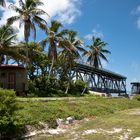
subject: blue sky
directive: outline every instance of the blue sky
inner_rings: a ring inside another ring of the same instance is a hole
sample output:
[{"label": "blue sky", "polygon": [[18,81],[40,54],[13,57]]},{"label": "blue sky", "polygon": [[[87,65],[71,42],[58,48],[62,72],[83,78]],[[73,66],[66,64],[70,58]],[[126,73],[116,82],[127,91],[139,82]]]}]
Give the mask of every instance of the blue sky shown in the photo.
[{"label": "blue sky", "polygon": [[[88,45],[90,42],[91,35],[95,34],[101,37],[103,41],[107,42],[109,44],[105,47],[111,51],[111,55],[108,55],[109,62],[108,64],[104,63],[105,68],[121,74],[127,76],[127,87],[130,91],[130,81],[140,81],[140,0],[41,0],[45,2],[45,7],[43,7],[49,14],[52,19],[56,19],[62,21],[64,24],[65,28],[69,28],[78,31],[79,36],[83,38]],[[1,24],[5,23],[5,19],[9,16],[13,15],[8,9],[4,11],[2,19]],[[45,37],[39,32],[38,40]],[[13,0],[14,2],[18,3],[18,0]],[[20,32],[19,36],[23,34]],[[16,23],[15,26],[19,26]]]},{"label": "blue sky", "polygon": [[93,0],[87,1],[89,0],[83,0],[81,6],[81,12],[82,12],[80,17],[78,17],[74,24],[68,26],[71,28],[71,27],[78,31],[81,36],[85,36],[93,33],[92,31],[96,32],[101,36],[104,41],[108,43],[107,48],[111,51],[111,55],[108,56],[109,60],[109,62],[105,68],[124,75],[127,76],[127,86],[129,91],[130,89],[129,85],[131,81],[139,81],[140,83],[140,29],[137,22],[138,22],[140,15],[139,7],[138,6],[140,5],[140,1],[138,0]]}]

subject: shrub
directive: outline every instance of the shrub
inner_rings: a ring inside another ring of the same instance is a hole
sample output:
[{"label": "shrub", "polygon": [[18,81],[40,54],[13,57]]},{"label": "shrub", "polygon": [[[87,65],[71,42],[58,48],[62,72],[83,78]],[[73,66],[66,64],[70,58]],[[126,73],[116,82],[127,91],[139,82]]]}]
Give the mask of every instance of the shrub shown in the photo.
[{"label": "shrub", "polygon": [[140,95],[135,95],[133,99],[134,99],[138,101],[140,101]]},{"label": "shrub", "polygon": [[83,90],[86,86],[86,82],[85,82],[81,80],[76,80],[75,84],[75,88],[79,91],[82,92]]},{"label": "shrub", "polygon": [[33,79],[35,80],[29,80],[28,83],[29,87],[28,88],[28,95],[31,96],[45,97],[56,96],[54,95],[58,96],[57,95],[59,96],[59,86],[57,80],[58,79],[54,79],[56,78],[50,76],[50,77],[48,80],[48,75],[40,75],[37,77]]},{"label": "shrub", "polygon": [[11,138],[16,136],[17,138],[17,134],[19,134],[18,130],[19,130],[18,120],[15,114],[15,113],[18,109],[18,105],[16,101],[16,99],[15,92],[12,90],[8,90],[0,89],[0,139],[11,139]]}]

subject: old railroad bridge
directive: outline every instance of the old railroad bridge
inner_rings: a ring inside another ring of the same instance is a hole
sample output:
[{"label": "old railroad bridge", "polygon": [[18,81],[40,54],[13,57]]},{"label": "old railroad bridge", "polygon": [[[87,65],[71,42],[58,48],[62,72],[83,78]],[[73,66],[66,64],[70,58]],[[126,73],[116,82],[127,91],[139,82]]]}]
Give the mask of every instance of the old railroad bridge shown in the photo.
[{"label": "old railroad bridge", "polygon": [[108,94],[113,93],[118,93],[118,95],[126,95],[126,77],[116,73],[103,69],[99,69],[88,65],[82,64],[77,63],[72,69],[70,74],[70,78],[72,79],[76,78],[76,80],[82,80],[88,83],[88,89],[99,92],[103,92]]}]

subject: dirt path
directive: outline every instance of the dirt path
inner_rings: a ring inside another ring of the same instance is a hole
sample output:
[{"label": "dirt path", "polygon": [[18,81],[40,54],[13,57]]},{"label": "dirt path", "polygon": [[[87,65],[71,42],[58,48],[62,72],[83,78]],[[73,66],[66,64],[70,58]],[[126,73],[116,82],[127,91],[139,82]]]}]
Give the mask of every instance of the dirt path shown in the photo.
[{"label": "dirt path", "polygon": [[137,109],[131,109],[123,111],[118,112],[113,114],[92,119],[85,119],[80,121],[76,121],[74,124],[70,125],[60,126],[62,127],[58,129],[66,130],[59,133],[53,134],[49,133],[45,134],[29,139],[32,140],[140,140],[140,108],[135,108]]}]

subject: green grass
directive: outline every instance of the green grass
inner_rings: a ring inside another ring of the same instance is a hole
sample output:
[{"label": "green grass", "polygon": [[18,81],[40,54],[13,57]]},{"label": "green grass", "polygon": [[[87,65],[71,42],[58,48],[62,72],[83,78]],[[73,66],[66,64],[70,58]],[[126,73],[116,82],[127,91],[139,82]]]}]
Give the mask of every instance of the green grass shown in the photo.
[{"label": "green grass", "polygon": [[134,139],[136,137],[140,137],[140,131],[139,127],[140,121],[140,115],[130,115],[129,112],[131,110],[128,110],[126,111],[119,112],[112,114],[101,117],[98,117],[97,119],[87,122],[89,123],[85,123],[76,131],[78,131],[77,133],[85,130],[94,129],[102,128],[104,130],[112,130],[114,128],[122,128],[123,130],[123,131],[119,133],[109,134],[100,133],[87,135],[82,137],[84,139],[96,139],[94,140],[102,139],[103,136],[105,140],[113,140],[111,139],[117,140],[120,135],[124,135],[124,133],[126,133],[128,129],[132,130],[131,134],[129,136],[129,140],[130,138]]},{"label": "green grass", "polygon": [[[77,119],[81,119],[90,117],[101,116],[105,115],[112,114],[117,111],[133,108],[140,107],[140,101],[136,100],[130,100],[126,98],[111,98],[89,97],[81,97],[79,98],[75,98],[71,100],[65,98],[65,100],[48,101],[44,99],[45,101],[41,98],[41,100],[37,100],[37,98],[33,99],[24,98],[18,99],[20,98],[17,99],[19,103],[20,109],[20,110],[16,112],[17,116],[19,116],[20,120],[21,120],[22,124],[29,124],[34,125],[40,123],[38,122],[43,122],[48,123],[50,127],[55,127],[55,120],[58,118],[65,118],[69,116],[73,116]],[[23,100],[28,100],[28,102],[20,102]]]},{"label": "green grass", "polygon": [[[140,137],[140,130],[139,126],[140,122],[140,114],[138,115],[134,114],[130,114],[130,112],[133,112],[133,109],[128,109],[130,110],[120,111],[115,113],[97,117],[94,119],[89,120],[88,122],[84,121],[80,122],[79,126],[74,129],[70,129],[67,133],[58,135],[51,136],[51,137],[46,135],[38,136],[31,139],[30,140],[68,140],[72,140],[76,138],[78,140],[120,140],[121,135],[123,137],[124,137],[126,133],[127,137],[128,138],[122,138],[123,140],[125,139],[132,140],[137,137]],[[104,132],[97,133],[85,135],[81,135],[87,130],[94,130],[101,129],[107,131],[112,131],[114,127],[115,128],[120,128],[123,130],[117,133],[108,134]],[[131,132],[127,134],[128,130],[131,130]],[[137,109],[140,111],[140,108]]]}]

